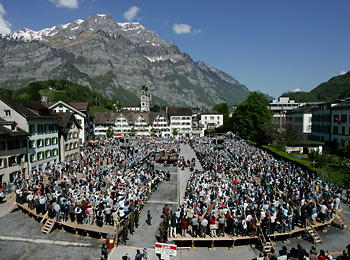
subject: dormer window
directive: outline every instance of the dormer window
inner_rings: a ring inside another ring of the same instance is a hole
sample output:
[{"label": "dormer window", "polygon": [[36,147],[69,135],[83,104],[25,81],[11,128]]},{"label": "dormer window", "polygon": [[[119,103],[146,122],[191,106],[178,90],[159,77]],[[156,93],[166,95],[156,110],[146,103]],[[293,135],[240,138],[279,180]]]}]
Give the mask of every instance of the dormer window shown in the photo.
[{"label": "dormer window", "polygon": [[4,110],[4,116],[7,117],[11,117],[11,111],[9,110]]}]

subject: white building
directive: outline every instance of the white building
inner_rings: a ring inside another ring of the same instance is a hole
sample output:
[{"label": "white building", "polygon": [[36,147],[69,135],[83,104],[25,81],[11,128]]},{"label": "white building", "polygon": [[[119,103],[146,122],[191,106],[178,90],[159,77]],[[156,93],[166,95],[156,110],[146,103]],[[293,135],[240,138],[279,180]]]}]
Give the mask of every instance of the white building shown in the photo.
[{"label": "white building", "polygon": [[58,114],[60,118],[58,123],[59,137],[59,157],[60,161],[67,160],[72,160],[78,157],[80,153],[79,134],[81,130],[81,126],[78,122],[74,114],[70,112],[65,112],[63,113],[61,112],[56,114]]},{"label": "white building", "polygon": [[278,100],[274,100],[269,103],[269,109],[273,111],[273,117],[272,122],[280,128],[284,128],[286,121],[286,113],[297,108],[305,105],[307,103],[297,103],[293,100],[290,100],[289,97],[279,97],[279,99]]},{"label": "white building", "polygon": [[89,106],[87,102],[74,103],[65,103],[62,101],[58,101],[60,102],[52,103],[43,103],[43,105],[47,106],[49,109],[57,113],[64,113],[69,112],[73,113],[78,122],[81,126],[82,128],[79,132],[79,140],[80,148],[83,149],[87,144],[89,140],[93,139],[94,132],[93,125],[94,127],[93,121],[93,117],[92,117],[88,114],[89,108]]},{"label": "white building", "polygon": [[18,174],[25,178],[28,173],[27,146],[28,145],[27,138],[29,134],[16,126],[18,125],[13,121],[6,121],[0,118],[0,183],[7,182],[13,182]]},{"label": "white building", "polygon": [[294,133],[299,140],[309,140],[311,139],[312,127],[312,110],[318,107],[314,105],[305,105],[291,111],[288,111],[286,115],[286,126],[284,127],[288,128],[293,129]]},{"label": "white building", "polygon": [[161,112],[143,112],[125,111],[120,113],[110,112],[99,112],[95,113],[95,136],[105,136],[109,127],[113,128],[113,134],[130,135],[128,134],[143,135],[152,135],[152,130],[155,135],[163,137],[169,137],[171,133],[170,132],[170,126],[168,117],[167,113]]},{"label": "white building", "polygon": [[193,136],[192,129],[192,110],[189,108],[169,108],[168,110],[170,121],[170,130],[173,135],[174,130],[175,128],[178,134],[178,137],[191,137]]},{"label": "white building", "polygon": [[0,115],[3,115],[3,119],[7,121],[13,121],[17,123],[18,127],[29,133],[30,135],[28,142],[28,158],[29,170],[38,169],[43,169],[49,165],[58,161],[59,159],[58,148],[58,128],[57,124],[58,120],[58,116],[53,113],[39,102],[27,100],[17,100],[0,97]]},{"label": "white building", "polygon": [[210,129],[217,128],[223,125],[223,114],[220,113],[215,111],[210,111],[208,112],[204,112],[200,114],[200,125],[205,129]]}]

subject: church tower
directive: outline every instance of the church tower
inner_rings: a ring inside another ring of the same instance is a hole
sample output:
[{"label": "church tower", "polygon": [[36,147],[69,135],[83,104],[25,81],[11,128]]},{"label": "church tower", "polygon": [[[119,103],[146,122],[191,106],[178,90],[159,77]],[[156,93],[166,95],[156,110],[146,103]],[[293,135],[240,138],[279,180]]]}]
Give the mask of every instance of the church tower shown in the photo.
[{"label": "church tower", "polygon": [[148,92],[148,86],[147,88],[146,85],[142,87],[141,98],[141,112],[149,112],[150,110],[151,96]]}]

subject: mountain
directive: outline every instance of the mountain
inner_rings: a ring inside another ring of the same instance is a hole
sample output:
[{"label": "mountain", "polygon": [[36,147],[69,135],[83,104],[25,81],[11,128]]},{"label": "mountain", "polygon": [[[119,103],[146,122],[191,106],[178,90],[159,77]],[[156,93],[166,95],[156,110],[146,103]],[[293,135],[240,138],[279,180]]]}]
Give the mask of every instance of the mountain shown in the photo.
[{"label": "mountain", "polygon": [[329,101],[336,101],[350,97],[350,71],[342,75],[336,76],[332,78],[328,81],[321,84],[309,92],[291,92],[285,93],[281,96],[289,97],[297,102],[306,102]]},{"label": "mountain", "polygon": [[249,95],[249,90],[229,75],[200,61],[195,63],[188,54],[183,53],[172,43],[164,41],[154,32],[147,29],[138,23],[119,23],[114,20],[111,15],[96,15],[83,20],[77,20],[64,25],[59,25],[39,31],[34,31],[26,28],[11,34],[0,37],[0,88],[10,88],[14,89],[26,86],[31,82],[52,79],[62,79],[69,80],[78,84],[86,85],[108,97],[119,98],[124,104],[128,104],[131,96],[133,100],[138,100],[142,85],[146,84],[153,96],[153,103],[160,105],[164,104],[180,106],[188,106],[204,108],[208,108],[215,104],[226,102],[230,105],[238,104]]}]

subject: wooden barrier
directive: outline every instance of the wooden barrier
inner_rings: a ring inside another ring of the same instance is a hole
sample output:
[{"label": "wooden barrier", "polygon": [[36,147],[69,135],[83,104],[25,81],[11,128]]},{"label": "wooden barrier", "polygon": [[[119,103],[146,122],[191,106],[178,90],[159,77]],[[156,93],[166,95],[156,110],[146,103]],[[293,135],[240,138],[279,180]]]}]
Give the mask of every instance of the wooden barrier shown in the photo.
[{"label": "wooden barrier", "polygon": [[[214,247],[215,242],[226,242],[233,244],[228,248],[232,250],[237,242],[242,242],[250,240],[264,244],[267,242],[265,237],[257,236],[256,235],[250,236],[242,236],[240,235],[236,236],[232,236],[226,233],[223,237],[210,237],[208,234],[205,238],[203,237],[196,237],[198,238],[193,237],[188,233],[187,236],[183,237],[178,234],[176,238],[168,237],[168,241],[171,241],[178,245],[182,244],[186,244],[188,248],[195,249],[195,243],[197,247],[201,245],[210,243],[209,249]],[[286,237],[295,236],[305,232],[305,228],[295,227],[292,231],[283,233],[276,232],[270,235],[270,239],[271,238],[277,239]],[[330,225],[332,221],[326,221],[322,223],[317,222],[311,226],[315,229],[321,229],[326,227]]]}]

